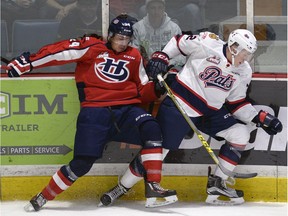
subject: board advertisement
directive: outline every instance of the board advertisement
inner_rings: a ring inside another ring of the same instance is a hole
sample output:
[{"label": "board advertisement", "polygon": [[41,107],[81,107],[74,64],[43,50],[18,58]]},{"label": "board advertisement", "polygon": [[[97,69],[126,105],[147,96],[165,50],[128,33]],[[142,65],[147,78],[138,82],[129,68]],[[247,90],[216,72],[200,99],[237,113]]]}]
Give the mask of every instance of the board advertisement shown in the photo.
[{"label": "board advertisement", "polygon": [[[73,146],[75,131],[76,120],[80,107],[75,82],[72,76],[63,78],[33,78],[3,79],[1,82],[0,103],[1,133],[1,143],[0,152],[2,165],[32,165],[65,164],[69,162],[73,156]],[[269,136],[263,129],[250,126],[251,136],[244,153],[240,164],[251,165],[268,165],[287,166],[287,81],[256,80],[252,81],[248,94],[250,99],[258,110],[265,110],[278,117],[282,122],[284,127],[282,132],[274,136]],[[184,138],[178,151],[170,152],[165,159],[165,163],[184,164],[214,164],[212,159],[196,136],[192,132]],[[116,142],[109,142],[106,147],[102,159],[98,160],[97,163],[129,163],[141,147],[132,144]],[[218,141],[204,134],[216,155],[224,141]]]},{"label": "board advertisement", "polygon": [[12,79],[2,80],[1,85],[0,99],[1,105],[0,111],[1,117],[1,123],[0,127],[1,133],[1,165],[7,165],[58,164],[68,163],[71,158],[73,150],[73,146],[75,130],[75,123],[79,109],[79,105],[77,91],[73,79],[24,79]]}]

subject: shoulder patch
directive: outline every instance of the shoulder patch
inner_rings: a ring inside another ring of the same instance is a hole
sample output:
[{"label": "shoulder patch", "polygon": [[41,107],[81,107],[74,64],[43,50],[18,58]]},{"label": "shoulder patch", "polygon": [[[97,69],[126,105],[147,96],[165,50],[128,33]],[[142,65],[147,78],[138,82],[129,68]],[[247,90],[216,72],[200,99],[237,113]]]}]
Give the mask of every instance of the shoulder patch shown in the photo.
[{"label": "shoulder patch", "polygon": [[212,40],[213,39],[219,40],[219,38],[216,34],[212,33],[210,33],[209,36]]},{"label": "shoulder patch", "polygon": [[207,61],[218,65],[220,62],[221,61],[219,57],[213,56],[211,57],[206,58]]}]

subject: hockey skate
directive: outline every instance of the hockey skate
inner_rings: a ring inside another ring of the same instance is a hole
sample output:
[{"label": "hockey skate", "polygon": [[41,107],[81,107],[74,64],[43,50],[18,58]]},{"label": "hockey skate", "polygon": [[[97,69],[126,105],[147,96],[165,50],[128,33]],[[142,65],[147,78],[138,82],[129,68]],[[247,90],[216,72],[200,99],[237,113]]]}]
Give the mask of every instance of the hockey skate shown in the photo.
[{"label": "hockey skate", "polygon": [[38,211],[45,205],[47,201],[45,197],[44,197],[42,193],[39,193],[33,197],[30,201],[24,208],[25,211],[28,212]]},{"label": "hockey skate", "polygon": [[[145,182],[145,197],[147,198],[146,202],[145,207],[150,208],[162,206],[171,204],[177,202],[178,200],[175,190],[170,190],[162,188],[159,183],[155,182]],[[156,200],[160,198],[161,200]]]},{"label": "hockey skate", "polygon": [[117,185],[107,192],[102,195],[100,199],[100,203],[98,205],[99,207],[105,205],[103,206],[108,206],[110,205],[117,199],[128,192],[129,189],[124,187],[124,186],[120,184],[122,183],[118,183]]},{"label": "hockey skate", "polygon": [[242,190],[237,190],[232,188],[228,188],[226,184],[226,183],[231,184],[229,181],[224,180],[221,178],[217,176],[211,174],[211,168],[209,167],[208,175],[207,192],[208,195],[206,199],[206,203],[212,204],[215,205],[237,205],[241,204],[245,202],[243,198],[244,194]]}]

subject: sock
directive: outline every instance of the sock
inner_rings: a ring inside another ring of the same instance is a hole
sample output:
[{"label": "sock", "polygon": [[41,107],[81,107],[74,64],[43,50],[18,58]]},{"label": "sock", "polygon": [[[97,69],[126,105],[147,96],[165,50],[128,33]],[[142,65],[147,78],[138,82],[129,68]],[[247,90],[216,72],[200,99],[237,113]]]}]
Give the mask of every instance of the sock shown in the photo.
[{"label": "sock", "polygon": [[77,177],[72,180],[70,176],[68,178],[67,174],[67,170],[65,173],[66,167],[64,166],[54,174],[50,180],[49,183],[42,191],[43,196],[48,200],[52,200],[58,195],[69,188],[72,184],[76,181]]},{"label": "sock", "polygon": [[158,184],[161,180],[162,166],[162,148],[153,148],[149,149],[142,149],[140,153],[142,162],[146,172],[146,181],[151,182],[158,182]]}]

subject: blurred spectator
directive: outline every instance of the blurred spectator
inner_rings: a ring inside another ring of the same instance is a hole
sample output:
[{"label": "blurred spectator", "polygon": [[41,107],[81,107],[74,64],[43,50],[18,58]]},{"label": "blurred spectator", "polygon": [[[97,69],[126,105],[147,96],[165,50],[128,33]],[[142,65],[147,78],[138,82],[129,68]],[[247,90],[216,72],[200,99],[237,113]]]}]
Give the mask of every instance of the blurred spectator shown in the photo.
[{"label": "blurred spectator", "polygon": [[[204,8],[207,0],[176,0],[178,1],[172,0],[166,0],[166,10],[167,14],[174,20],[175,18],[177,23],[180,26],[183,31],[190,31],[194,32],[204,27],[204,23],[205,17]],[[141,15],[146,9],[145,7],[141,7],[140,11]]]},{"label": "blurred spectator", "polygon": [[6,21],[7,24],[8,36],[10,42],[12,38],[12,33],[13,21],[18,20],[39,19],[40,17],[39,8],[44,4],[46,0],[1,0],[1,19]]},{"label": "blurred spectator", "polygon": [[76,4],[77,0],[46,0],[46,4],[45,5],[41,10],[41,16],[44,18],[56,19],[60,21],[72,11],[76,6]]},{"label": "blurred spectator", "polygon": [[174,1],[168,0],[170,1],[167,1],[168,14],[179,21],[179,24],[182,30],[192,30],[192,32],[196,31],[204,27],[204,20],[205,18],[203,14],[204,7],[206,3],[206,0],[180,0]]},{"label": "blurred spectator", "polygon": [[1,19],[6,20],[6,22],[8,22],[12,24],[14,20],[27,19],[33,19],[40,18],[39,12],[39,8],[44,4],[46,0],[2,0],[1,3]]},{"label": "blurred spectator", "polygon": [[[137,47],[146,61],[150,59],[152,53],[156,51],[161,51],[171,38],[177,34],[181,34],[181,30],[179,26],[174,22],[170,18],[165,11],[165,0],[146,0],[147,15],[141,20],[133,25],[134,33],[133,46]],[[184,55],[178,57],[170,61],[171,64],[175,65],[183,65],[185,61]]]},{"label": "blurred spectator", "polygon": [[85,34],[96,34],[101,35],[102,33],[102,28],[101,5],[101,0],[78,0],[76,6],[76,8],[69,13],[69,15],[63,18],[60,24],[59,31],[59,35],[61,39],[74,38],[81,36]]},{"label": "blurred spectator", "polygon": [[112,19],[122,13],[125,13],[137,19],[143,18],[138,16],[139,12],[138,14],[140,7],[146,2],[143,0],[111,0],[109,1],[110,13],[110,19]]}]

